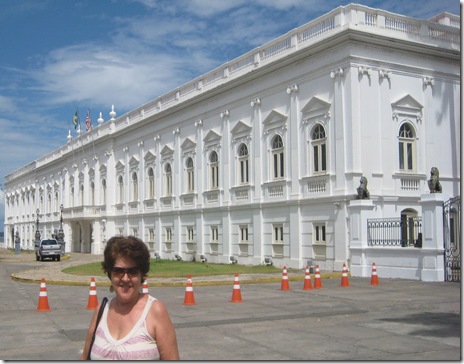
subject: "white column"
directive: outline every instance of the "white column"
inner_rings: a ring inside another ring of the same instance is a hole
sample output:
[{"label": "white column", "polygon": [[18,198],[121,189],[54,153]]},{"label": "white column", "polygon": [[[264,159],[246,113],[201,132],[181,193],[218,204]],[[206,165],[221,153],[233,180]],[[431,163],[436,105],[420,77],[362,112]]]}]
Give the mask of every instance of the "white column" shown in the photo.
[{"label": "white column", "polygon": [[421,252],[422,257],[421,278],[422,281],[444,281],[444,241],[443,218],[443,204],[449,197],[440,193],[422,194],[420,202],[422,209],[422,214],[423,238]]},{"label": "white column", "polygon": [[[350,269],[353,276],[368,277],[371,273],[366,261],[365,251],[368,246],[367,225],[367,220],[372,217],[372,213],[375,207],[372,200],[351,200],[348,206],[349,226],[349,235],[350,239],[349,243],[349,247],[351,255]],[[343,268],[341,267],[334,267],[334,271]]]}]

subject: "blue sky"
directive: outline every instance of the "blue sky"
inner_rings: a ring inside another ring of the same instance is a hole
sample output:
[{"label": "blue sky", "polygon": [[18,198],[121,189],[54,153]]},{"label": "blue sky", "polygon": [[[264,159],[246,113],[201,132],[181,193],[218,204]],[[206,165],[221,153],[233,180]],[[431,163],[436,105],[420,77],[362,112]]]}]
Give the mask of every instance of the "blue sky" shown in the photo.
[{"label": "blue sky", "polygon": [[[101,111],[106,122],[112,104],[119,116],[277,37],[326,13],[340,5],[348,5],[350,1],[320,0],[0,0],[0,231],[3,231],[4,211],[3,191],[4,176],[65,144],[72,117],[78,107],[82,126],[88,108],[95,126]],[[413,1],[381,0],[375,1],[359,0],[353,2],[421,19],[427,19],[444,11],[460,15],[460,0],[433,0]]]}]

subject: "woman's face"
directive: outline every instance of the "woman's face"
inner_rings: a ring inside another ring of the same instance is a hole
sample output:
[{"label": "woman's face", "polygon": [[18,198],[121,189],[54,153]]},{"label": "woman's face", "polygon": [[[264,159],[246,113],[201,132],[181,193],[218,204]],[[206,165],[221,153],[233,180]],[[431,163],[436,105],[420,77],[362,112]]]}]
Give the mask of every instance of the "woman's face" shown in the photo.
[{"label": "woman's face", "polygon": [[124,257],[117,257],[111,273],[111,282],[118,300],[122,303],[132,301],[136,297],[138,297],[140,288],[142,283],[142,276],[138,267],[132,259]]}]

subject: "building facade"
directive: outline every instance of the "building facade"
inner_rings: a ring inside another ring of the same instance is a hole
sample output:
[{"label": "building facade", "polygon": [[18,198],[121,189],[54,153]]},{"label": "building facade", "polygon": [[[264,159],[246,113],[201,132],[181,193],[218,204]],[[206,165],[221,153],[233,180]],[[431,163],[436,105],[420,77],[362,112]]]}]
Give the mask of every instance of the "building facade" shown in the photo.
[{"label": "building facade", "polygon": [[[67,252],[102,253],[106,242],[113,235],[133,235],[144,239],[152,253],[168,259],[200,260],[201,255],[210,262],[229,263],[233,258],[241,264],[261,264],[270,258],[274,265],[301,268],[311,261],[323,270],[341,270],[342,264],[352,262],[353,218],[410,218],[421,217],[423,194],[429,194],[428,181],[431,168],[438,167],[443,196],[458,196],[460,186],[460,18],[446,13],[429,20],[419,20],[363,6],[353,4],[340,7],[118,118],[113,105],[109,120],[99,119],[97,126],[50,153],[5,177],[5,243],[12,248],[15,233],[19,232],[23,249],[33,249],[37,225],[43,237],[49,237],[59,228],[62,215]],[[360,202],[357,191],[362,177],[367,178],[369,198]],[[368,214],[360,213],[357,206],[368,203]]]}]

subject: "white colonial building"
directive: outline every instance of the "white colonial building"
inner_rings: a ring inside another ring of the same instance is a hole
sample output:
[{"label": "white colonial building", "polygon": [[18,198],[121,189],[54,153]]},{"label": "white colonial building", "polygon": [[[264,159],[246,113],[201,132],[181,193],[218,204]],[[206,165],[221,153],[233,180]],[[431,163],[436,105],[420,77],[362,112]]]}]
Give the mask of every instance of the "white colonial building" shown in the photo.
[{"label": "white colonial building", "polygon": [[[354,275],[370,276],[373,261],[384,276],[443,281],[444,267],[444,225],[437,229],[435,225],[445,201],[460,194],[460,18],[447,12],[428,20],[415,19],[377,9],[353,4],[341,7],[227,63],[118,118],[113,107],[108,120],[99,119],[97,126],[54,151],[5,176],[5,243],[12,248],[17,231],[24,249],[33,249],[37,225],[43,238],[49,237],[59,229],[62,215],[67,252],[102,253],[106,242],[113,235],[134,235],[144,239],[153,255],[169,259],[178,256],[185,260],[205,258],[210,262],[227,263],[235,259],[241,264],[261,264],[266,260],[279,267],[303,268],[309,261],[323,270],[340,270],[345,262]],[[432,166],[439,168],[442,193],[430,193],[428,183]],[[370,197],[359,200],[357,191],[362,176],[367,178]]]}]

